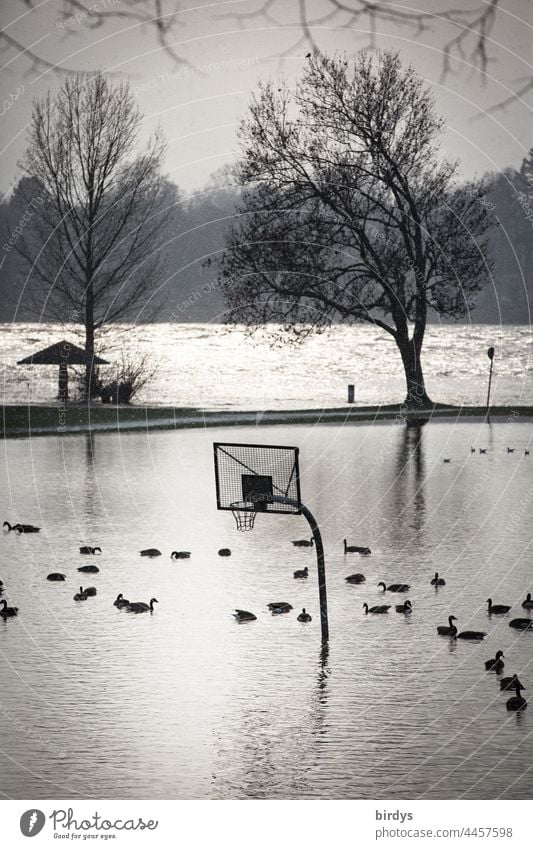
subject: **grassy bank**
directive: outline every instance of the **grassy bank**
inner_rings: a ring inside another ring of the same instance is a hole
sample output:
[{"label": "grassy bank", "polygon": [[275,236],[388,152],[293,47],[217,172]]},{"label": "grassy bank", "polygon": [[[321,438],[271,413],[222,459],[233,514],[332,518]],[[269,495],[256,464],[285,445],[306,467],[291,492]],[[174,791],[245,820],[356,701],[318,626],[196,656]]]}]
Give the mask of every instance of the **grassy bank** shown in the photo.
[{"label": "grassy bank", "polygon": [[[169,429],[242,425],[294,424],[298,423],[313,424],[336,422],[351,423],[380,420],[426,420],[430,418],[446,418],[454,420],[485,417],[486,409],[481,407],[456,407],[438,404],[424,411],[409,412],[401,405],[396,405],[279,411],[213,411],[196,408],[126,406],[88,406],[80,404],[56,405],[8,405],[2,406],[1,434],[5,437],[21,437],[70,434],[92,431],[105,431],[112,432],[145,429]],[[491,420],[513,416],[514,420],[533,417],[533,406],[501,406],[491,408]]]}]

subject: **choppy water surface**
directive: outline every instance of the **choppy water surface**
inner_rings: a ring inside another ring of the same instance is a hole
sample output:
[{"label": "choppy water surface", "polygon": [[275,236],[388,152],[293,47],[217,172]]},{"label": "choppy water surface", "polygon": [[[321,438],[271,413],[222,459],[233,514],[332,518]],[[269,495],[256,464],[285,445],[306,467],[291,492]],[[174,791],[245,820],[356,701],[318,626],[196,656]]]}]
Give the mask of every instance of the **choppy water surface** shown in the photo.
[{"label": "choppy water surface", "polygon": [[[506,423],[491,425],[431,423],[420,431],[391,425],[296,427],[167,432],[4,441],[3,462],[8,484],[0,493],[0,517],[43,526],[39,536],[0,535],[1,571],[8,601],[21,609],[18,618],[0,622],[1,691],[0,791],[8,797],[185,798],[530,798],[533,792],[533,633],[517,633],[508,627],[509,616],[487,616],[485,599],[513,605],[511,616],[527,615],[520,605],[527,591],[533,592],[531,513],[533,498],[533,456],[523,455],[533,436],[532,424]],[[300,445],[303,496],[321,523],[326,549],[331,638],[328,652],[321,651],[313,550],[294,549],[289,540],[309,535],[303,517],[259,516],[254,534],[237,534],[231,514],[216,511],[212,463],[213,439]],[[519,715],[507,713],[496,675],[484,671],[484,661],[501,648],[506,653],[506,673],[519,672],[531,707]],[[380,601],[379,580],[410,582],[413,615],[363,616],[362,603]],[[484,644],[451,642],[435,633],[453,612],[460,627],[486,630]],[[136,616],[113,607],[117,592],[136,600],[159,599],[155,613]],[[372,548],[372,556],[342,555],[344,537]],[[98,596],[78,605],[71,599],[80,584],[98,586]],[[235,606],[256,612],[258,621],[240,626],[229,615]],[[296,608],[287,616],[271,617],[265,605],[284,599]],[[80,544],[101,544],[104,553],[95,559],[77,554]],[[347,586],[344,577],[358,570],[367,574],[365,587]],[[141,547],[160,547],[165,556],[149,561],[137,555]],[[98,563],[100,574],[81,578],[75,569],[86,562]],[[296,614],[303,605],[314,615],[310,626],[297,623]],[[308,563],[311,579],[295,582],[292,572]],[[170,561],[174,548],[192,550],[191,560]],[[437,569],[448,583],[437,591],[428,584]],[[44,580],[51,570],[67,574],[64,585]],[[220,546],[232,547],[232,558],[217,557]],[[488,448],[488,455],[470,454],[470,445]]]},{"label": "choppy water surface", "polygon": [[[338,326],[297,346],[271,346],[272,336],[259,334],[250,339],[239,329],[231,330],[222,325],[153,324],[136,326],[128,332],[109,331],[104,343],[106,359],[112,363],[121,361],[120,347],[134,356],[145,355],[158,370],[139,396],[138,402],[216,409],[262,410],[269,409],[319,408],[345,405],[347,384],[354,384],[356,404],[384,404],[401,402],[405,396],[405,383],[398,349],[387,334],[370,326]],[[482,404],[486,402],[489,361],[486,354],[488,346],[496,346],[492,399],[494,404],[530,404],[533,397],[533,362],[531,329],[527,326],[461,325],[427,327],[423,358],[428,392],[435,401],[456,404]],[[0,398],[6,402],[51,401],[57,394],[57,366],[16,366],[18,360],[64,338],[84,344],[59,326],[31,324],[0,325]],[[111,365],[107,374],[115,374]]]}]

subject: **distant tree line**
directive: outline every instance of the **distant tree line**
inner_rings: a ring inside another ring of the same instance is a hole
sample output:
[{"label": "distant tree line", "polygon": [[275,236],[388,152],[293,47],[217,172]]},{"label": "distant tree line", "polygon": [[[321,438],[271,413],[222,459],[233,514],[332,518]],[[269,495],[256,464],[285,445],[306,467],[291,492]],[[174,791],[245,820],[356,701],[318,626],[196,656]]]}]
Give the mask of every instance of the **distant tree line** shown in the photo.
[{"label": "distant tree line", "polygon": [[[215,176],[205,190],[186,200],[182,194],[178,209],[179,213],[171,239],[163,248],[167,275],[156,300],[160,308],[153,320],[187,322],[223,321],[226,310],[223,295],[216,281],[216,269],[203,267],[204,258],[214,255],[224,247],[224,235],[230,224],[240,197],[240,190],[232,184],[230,174]],[[491,252],[494,258],[493,286],[488,285],[478,294],[475,307],[466,320],[483,323],[528,323],[531,319],[528,311],[533,299],[533,150],[516,168],[510,167],[499,173],[490,173],[483,176],[486,189],[484,201],[496,224],[490,234]],[[0,322],[57,320],[43,298],[40,310],[30,302],[25,269],[13,245],[18,236],[39,214],[43,201],[39,184],[16,187],[9,199],[0,205]],[[429,315],[430,322],[437,317]]]}]

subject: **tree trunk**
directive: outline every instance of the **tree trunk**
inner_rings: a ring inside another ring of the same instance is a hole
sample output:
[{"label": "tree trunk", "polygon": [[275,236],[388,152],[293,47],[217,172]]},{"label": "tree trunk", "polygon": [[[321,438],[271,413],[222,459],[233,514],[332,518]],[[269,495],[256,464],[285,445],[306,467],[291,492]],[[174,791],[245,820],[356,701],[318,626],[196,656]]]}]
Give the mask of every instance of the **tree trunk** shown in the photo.
[{"label": "tree trunk", "polygon": [[400,351],[404,368],[406,380],[407,392],[405,403],[409,409],[421,409],[434,405],[426,392],[423,372],[421,360],[421,354],[422,340],[415,335],[410,340],[407,336],[404,340],[397,340],[398,347]]},{"label": "tree trunk", "polygon": [[85,376],[84,399],[89,405],[93,394],[94,372],[94,313],[93,290],[92,281],[87,286],[86,297],[85,320],[85,352],[87,358],[85,368]]}]

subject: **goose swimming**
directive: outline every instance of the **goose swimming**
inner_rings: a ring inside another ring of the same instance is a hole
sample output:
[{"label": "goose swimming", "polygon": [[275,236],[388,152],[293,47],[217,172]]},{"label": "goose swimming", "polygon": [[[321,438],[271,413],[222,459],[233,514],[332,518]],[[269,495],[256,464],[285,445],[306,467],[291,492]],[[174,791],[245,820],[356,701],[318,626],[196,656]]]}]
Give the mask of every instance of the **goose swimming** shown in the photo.
[{"label": "goose swimming", "polygon": [[128,612],[140,613],[149,611],[153,613],[153,604],[158,602],[157,598],[152,598],[149,604],[142,602],[130,602],[128,606]]},{"label": "goose swimming", "polygon": [[521,696],[520,691],[527,689],[520,685],[519,681],[514,682],[515,695],[507,700],[506,705],[507,710],[514,711],[522,710],[527,707],[527,703],[526,699]]},{"label": "goose swimming", "polygon": [[518,618],[510,621],[508,626],[514,629],[525,631],[529,630],[533,630],[533,620],[525,618]]},{"label": "goose swimming", "polygon": [[447,583],[446,582],[444,578],[440,577],[438,572],[435,572],[434,578],[430,580],[430,584],[434,586],[443,586]]},{"label": "goose swimming", "polygon": [[485,670],[492,670],[497,672],[501,672],[504,667],[504,662],[502,659],[504,655],[503,651],[499,650],[496,654],[495,658],[485,661]]},{"label": "goose swimming", "polygon": [[407,614],[412,612],[412,604],[410,600],[406,600],[405,603],[397,605],[396,606],[395,608],[397,613],[403,613]]},{"label": "goose swimming", "polygon": [[470,631],[465,631],[457,634],[457,639],[472,640],[483,640],[485,636],[487,636],[486,632]]},{"label": "goose swimming", "polygon": [[308,566],[303,569],[294,571],[293,576],[296,579],[306,579],[308,576]]},{"label": "goose swimming", "polygon": [[359,584],[363,583],[367,580],[364,575],[359,573],[355,573],[346,577],[345,581],[352,584]]},{"label": "goose swimming", "polygon": [[384,581],[378,583],[377,587],[383,587],[383,591],[396,592],[406,592],[410,589],[410,585],[398,583],[399,584],[391,584],[387,586]]},{"label": "goose swimming", "polygon": [[84,601],[87,599],[87,595],[84,591],[82,586],[81,588],[80,586],[79,593],[77,593],[73,596],[73,600],[78,601]]},{"label": "goose swimming", "polygon": [[152,558],[154,557],[161,556],[162,552],[159,550],[155,548],[151,548],[143,550],[139,552],[141,556]]},{"label": "goose swimming", "polygon": [[500,690],[502,691],[509,690],[513,689],[517,681],[521,687],[522,686],[517,674],[515,672],[512,676],[506,677],[500,680]]},{"label": "goose swimming", "polygon": [[369,608],[368,604],[364,602],[363,607],[365,611],[365,614],[387,614],[390,608],[390,605],[380,605],[374,606]]},{"label": "goose swimming", "polygon": [[310,614],[306,612],[306,608],[303,608],[301,613],[297,616],[297,621],[302,622],[311,622],[312,618]]},{"label": "goose swimming", "polygon": [[311,538],[309,539],[305,539],[293,540],[292,542],[293,546],[300,547],[313,547],[314,545],[314,540],[315,539]]},{"label": "goose swimming", "polygon": [[130,605],[130,604],[129,600],[125,599],[121,593],[117,595],[117,599],[112,603],[119,608],[125,607]]},{"label": "goose swimming", "polygon": [[173,551],[171,554],[171,558],[174,559],[186,559],[190,558],[191,554],[191,552],[185,551]]},{"label": "goose swimming", "polygon": [[437,626],[437,633],[440,635],[454,637],[457,635],[457,627],[451,623],[455,620],[456,622],[456,617],[451,614],[448,618],[448,626]]},{"label": "goose swimming", "polygon": [[228,548],[223,548],[218,551],[218,555],[222,557],[227,557],[231,556],[231,550]]},{"label": "goose swimming", "polygon": [[525,609],[529,609],[533,610],[533,600],[531,597],[531,593],[527,593],[526,599],[523,601],[521,606]]},{"label": "goose swimming", "polygon": [[348,545],[346,539],[344,539],[343,542],[344,549],[344,553],[358,553],[362,555],[367,556],[371,554],[370,548],[361,546],[353,545]]},{"label": "goose swimming", "polygon": [[81,573],[94,574],[99,573],[99,568],[95,565],[86,565],[78,568],[77,571]]},{"label": "goose swimming", "polygon": [[8,618],[12,617],[17,616],[19,608],[13,607],[8,607],[6,599],[1,599],[0,603],[3,607],[0,611],[0,615],[4,618]]},{"label": "goose swimming", "polygon": [[97,551],[100,555],[102,552],[101,548],[98,546],[93,547],[89,546],[81,546],[79,549],[79,553],[85,555],[96,555]]},{"label": "goose swimming", "polygon": [[66,579],[66,575],[59,573],[51,573],[47,575],[47,580],[52,581],[63,581]]},{"label": "goose swimming", "polygon": [[293,608],[291,604],[284,602],[279,602],[277,603],[269,603],[268,607],[273,614],[278,614],[289,613]]},{"label": "goose swimming", "polygon": [[487,599],[488,611],[489,614],[503,614],[508,613],[512,606],[503,605],[499,604],[493,604],[491,598]]},{"label": "goose swimming", "polygon": [[20,533],[36,533],[40,532],[40,528],[29,524],[24,524],[18,523],[11,525],[8,521],[4,521],[3,527],[7,526],[8,531],[16,531]]},{"label": "goose swimming", "polygon": [[258,618],[252,613],[248,611],[236,609],[233,615],[237,622],[255,621]]}]

